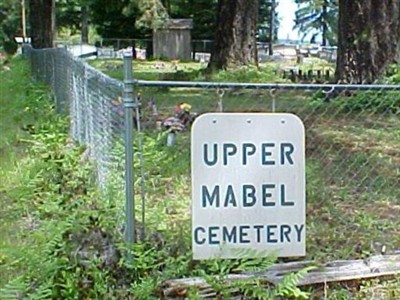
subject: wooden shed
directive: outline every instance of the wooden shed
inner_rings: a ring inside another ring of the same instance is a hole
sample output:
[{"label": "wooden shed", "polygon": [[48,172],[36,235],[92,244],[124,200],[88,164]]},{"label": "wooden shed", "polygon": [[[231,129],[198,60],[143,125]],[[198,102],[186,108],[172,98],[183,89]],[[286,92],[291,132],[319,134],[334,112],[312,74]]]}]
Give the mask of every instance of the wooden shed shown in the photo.
[{"label": "wooden shed", "polygon": [[162,27],[154,30],[153,35],[153,53],[154,57],[160,57],[169,59],[174,60],[178,59],[183,60],[191,60],[191,30],[193,26],[192,19],[171,19],[166,21]]}]

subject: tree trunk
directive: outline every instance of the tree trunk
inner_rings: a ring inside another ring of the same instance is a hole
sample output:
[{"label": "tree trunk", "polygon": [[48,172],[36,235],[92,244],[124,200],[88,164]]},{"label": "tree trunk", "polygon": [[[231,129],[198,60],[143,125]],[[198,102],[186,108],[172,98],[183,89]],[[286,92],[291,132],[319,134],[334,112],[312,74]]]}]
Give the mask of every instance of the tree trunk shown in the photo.
[{"label": "tree trunk", "polygon": [[55,20],[54,0],[29,0],[29,8],[30,14],[29,16],[31,41],[33,48],[50,48],[54,47]]},{"label": "tree trunk", "polygon": [[336,70],[336,80],[348,83],[371,83],[383,75],[389,65],[397,60],[399,52],[400,40],[400,6],[398,0],[339,0],[339,19],[338,56]]},{"label": "tree trunk", "polygon": [[258,16],[258,0],[219,0],[217,11],[217,28],[215,38],[214,50],[211,56],[210,62],[208,66],[209,69],[222,69],[233,68],[238,66],[252,64],[257,65],[256,31]]},{"label": "tree trunk", "polygon": [[89,19],[88,6],[86,5],[82,5],[81,8],[81,40],[82,44],[88,44],[89,42]]}]

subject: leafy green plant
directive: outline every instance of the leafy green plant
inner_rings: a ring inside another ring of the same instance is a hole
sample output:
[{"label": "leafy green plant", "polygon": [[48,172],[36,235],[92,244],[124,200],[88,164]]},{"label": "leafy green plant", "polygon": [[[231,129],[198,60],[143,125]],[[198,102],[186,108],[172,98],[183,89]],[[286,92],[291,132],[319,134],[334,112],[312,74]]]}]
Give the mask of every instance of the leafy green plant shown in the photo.
[{"label": "leafy green plant", "polygon": [[278,285],[276,289],[276,294],[277,296],[281,296],[286,298],[303,299],[308,299],[310,295],[310,294],[301,290],[297,285],[300,279],[304,277],[310,270],[315,269],[315,267],[310,266],[312,267],[307,267],[295,273],[291,273],[285,276],[282,280]]}]

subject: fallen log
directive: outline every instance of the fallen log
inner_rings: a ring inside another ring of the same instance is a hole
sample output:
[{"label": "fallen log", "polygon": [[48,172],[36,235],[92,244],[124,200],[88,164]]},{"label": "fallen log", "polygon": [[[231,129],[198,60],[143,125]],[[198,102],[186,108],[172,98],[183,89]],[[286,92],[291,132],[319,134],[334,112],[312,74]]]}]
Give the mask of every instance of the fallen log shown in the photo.
[{"label": "fallen log", "polygon": [[[307,286],[317,284],[332,282],[339,282],[351,280],[357,280],[395,275],[400,273],[400,254],[394,255],[380,255],[358,260],[338,260],[319,265],[311,261],[307,261],[283,263],[274,264],[265,271],[257,272],[248,272],[237,274],[229,274],[221,280],[229,287],[234,282],[255,280],[263,282],[266,285],[277,285],[288,274],[298,272],[306,268],[313,267],[304,277],[299,280],[297,286]],[[216,294],[212,289],[211,285],[207,283],[206,279],[199,277],[190,278],[174,279],[165,281],[162,286],[163,295],[166,299],[170,299],[186,297],[189,291],[193,289],[197,290],[200,297],[205,298],[214,298]]]}]

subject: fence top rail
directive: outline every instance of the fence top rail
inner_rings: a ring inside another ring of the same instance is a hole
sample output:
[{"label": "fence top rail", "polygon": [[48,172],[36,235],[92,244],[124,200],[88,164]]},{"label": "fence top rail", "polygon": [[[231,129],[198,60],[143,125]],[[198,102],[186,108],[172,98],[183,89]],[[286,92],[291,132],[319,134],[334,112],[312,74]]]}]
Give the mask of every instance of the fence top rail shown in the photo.
[{"label": "fence top rail", "polygon": [[230,88],[253,89],[291,89],[314,90],[324,90],[328,92],[336,90],[386,90],[400,90],[400,85],[369,84],[297,84],[275,83],[243,83],[221,82],[209,82],[187,81],[158,81],[138,80],[134,80],[137,85],[149,87],[178,87],[201,88],[208,88],[212,89],[221,88]]}]

